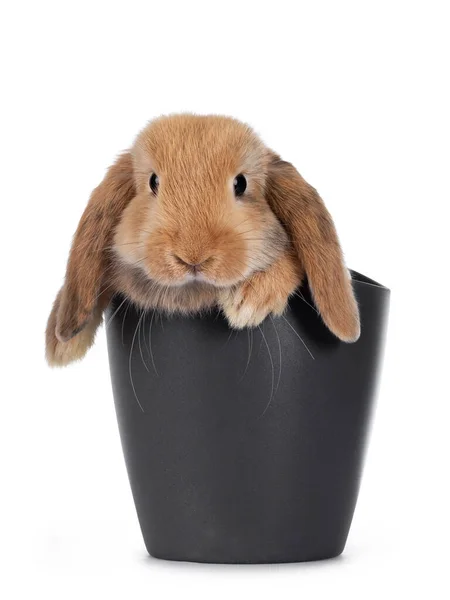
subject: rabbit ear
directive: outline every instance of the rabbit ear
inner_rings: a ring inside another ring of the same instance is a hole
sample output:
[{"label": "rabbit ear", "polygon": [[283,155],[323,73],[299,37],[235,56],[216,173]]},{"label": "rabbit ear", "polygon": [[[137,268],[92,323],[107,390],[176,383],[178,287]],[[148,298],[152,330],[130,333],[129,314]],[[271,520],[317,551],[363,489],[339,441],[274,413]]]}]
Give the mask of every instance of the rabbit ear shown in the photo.
[{"label": "rabbit ear", "polygon": [[354,342],[360,337],[359,311],[352,287],[350,275],[344,264],[343,255],[332,219],[322,200],[315,189],[307,183],[290,163],[283,161],[274,154],[269,166],[266,188],[266,196],[270,207],[288,231],[295,250],[302,260],[315,303],[325,324],[341,341]]},{"label": "rabbit ear", "polygon": [[[131,155],[127,153],[120,156],[116,162],[109,169],[102,182],[92,193],[88,204],[82,216],[74,237],[66,270],[65,282],[55,303],[48,322],[55,325],[54,333],[59,342],[66,342],[83,330],[93,319],[95,313],[107,279],[108,261],[107,248],[111,245],[113,232],[124,209],[135,194],[135,188]],[[101,319],[95,318],[98,326]]]}]

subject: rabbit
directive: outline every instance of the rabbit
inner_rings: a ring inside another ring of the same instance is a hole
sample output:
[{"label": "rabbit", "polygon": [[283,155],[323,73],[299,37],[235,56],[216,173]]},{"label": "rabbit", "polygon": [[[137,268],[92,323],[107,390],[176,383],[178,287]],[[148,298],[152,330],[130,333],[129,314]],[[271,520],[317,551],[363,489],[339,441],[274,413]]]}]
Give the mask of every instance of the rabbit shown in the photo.
[{"label": "rabbit", "polygon": [[317,191],[307,183],[292,165],[267,148],[250,127],[230,117],[212,115],[174,114],[153,119],[139,134],[130,150],[120,155],[92,194],[75,233],[68,261],[64,284],[55,300],[46,329],[46,358],[50,366],[61,366],[82,358],[93,343],[104,312],[114,294],[119,293],[141,308],[190,315],[215,307],[222,310],[231,328],[257,327],[269,314],[282,315],[290,297],[306,278],[319,314],[329,330],[343,342],[355,342],[360,334],[359,310],[332,219]]}]

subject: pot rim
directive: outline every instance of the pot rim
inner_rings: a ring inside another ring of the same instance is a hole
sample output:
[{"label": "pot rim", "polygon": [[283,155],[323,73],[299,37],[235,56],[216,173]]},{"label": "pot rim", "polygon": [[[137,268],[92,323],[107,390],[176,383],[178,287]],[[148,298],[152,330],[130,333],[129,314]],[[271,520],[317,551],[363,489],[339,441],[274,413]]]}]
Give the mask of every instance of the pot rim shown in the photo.
[{"label": "pot rim", "polygon": [[378,288],[390,292],[390,289],[385,286],[366,276],[354,270],[349,269],[351,275],[352,281],[361,285],[365,285]]}]

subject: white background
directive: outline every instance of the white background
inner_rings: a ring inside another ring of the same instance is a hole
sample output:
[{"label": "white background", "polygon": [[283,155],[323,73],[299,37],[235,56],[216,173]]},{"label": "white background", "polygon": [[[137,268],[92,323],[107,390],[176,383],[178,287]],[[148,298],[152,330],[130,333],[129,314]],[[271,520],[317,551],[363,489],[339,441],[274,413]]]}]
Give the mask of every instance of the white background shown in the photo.
[{"label": "white background", "polygon": [[[448,210],[449,197],[449,21],[446,2],[306,2],[266,1],[178,2],[51,2],[3,2],[0,17],[1,88],[1,350],[2,354],[0,444],[1,478],[0,584],[3,598],[165,598],[175,594],[184,598],[355,598],[448,597],[449,497],[448,487],[449,429]],[[385,363],[363,486],[344,557],[316,564],[268,566],[209,566],[167,563],[146,557],[127,480],[112,404],[104,332],[84,362],[55,372],[45,365],[43,334],[49,309],[62,280],[71,237],[90,192],[118,152],[128,147],[145,121],[163,112],[185,111],[228,113],[252,124],[267,143],[293,163],[321,193],[335,219],[349,265],[392,288],[392,305]]]}]

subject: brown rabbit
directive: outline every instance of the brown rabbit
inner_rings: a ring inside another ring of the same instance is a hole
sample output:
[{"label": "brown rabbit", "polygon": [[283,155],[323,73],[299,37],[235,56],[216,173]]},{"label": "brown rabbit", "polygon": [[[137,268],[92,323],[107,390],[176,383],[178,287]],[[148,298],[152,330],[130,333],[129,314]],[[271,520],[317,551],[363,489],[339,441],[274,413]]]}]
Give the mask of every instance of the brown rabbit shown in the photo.
[{"label": "brown rabbit", "polygon": [[248,126],[228,117],[184,115],[163,116],[150,123],[139,135],[130,151],[120,156],[91,196],[75,234],[68,262],[64,286],[58,294],[49,318],[46,335],[46,356],[50,365],[64,365],[83,356],[92,344],[104,310],[114,294],[119,292],[142,308],[155,308],[170,312],[194,313],[217,305],[222,309],[231,327],[256,326],[269,314],[281,315],[290,296],[306,276],[322,319],[335,336],[346,342],[356,341],[360,335],[359,312],[332,219],[316,191],[299,174],[291,164],[283,161],[265,146]]}]

